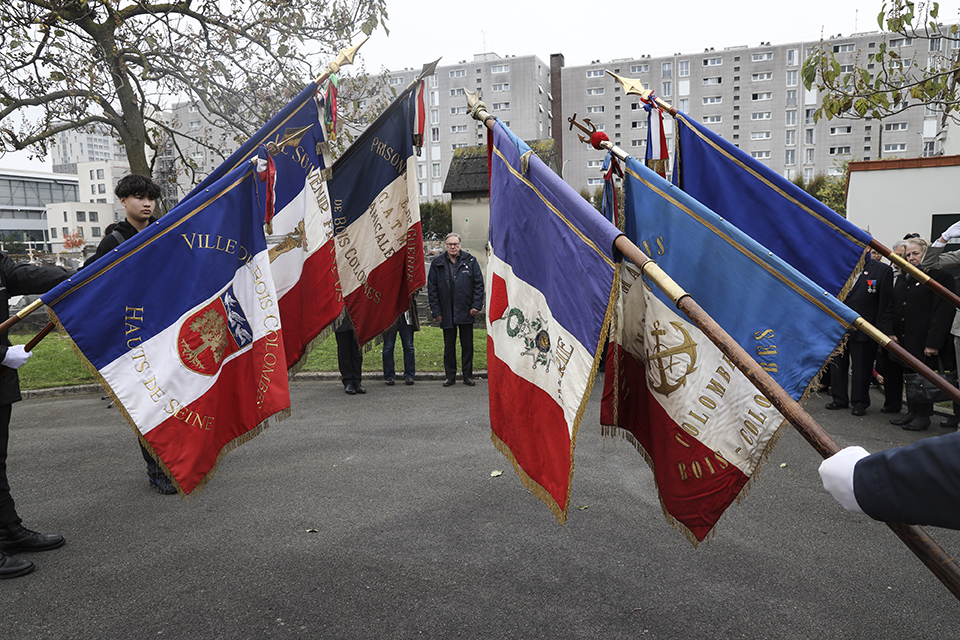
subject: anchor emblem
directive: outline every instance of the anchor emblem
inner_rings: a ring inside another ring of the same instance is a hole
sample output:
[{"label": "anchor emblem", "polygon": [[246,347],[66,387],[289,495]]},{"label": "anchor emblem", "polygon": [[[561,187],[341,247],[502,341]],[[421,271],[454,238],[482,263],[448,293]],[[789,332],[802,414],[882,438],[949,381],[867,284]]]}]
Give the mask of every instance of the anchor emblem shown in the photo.
[{"label": "anchor emblem", "polygon": [[[683,342],[677,346],[667,347],[661,343],[661,336],[667,335],[667,330],[660,328],[660,321],[654,321],[654,329],[650,332],[656,341],[652,353],[648,352],[647,357],[648,363],[656,361],[655,369],[659,371],[659,383],[651,388],[656,392],[667,396],[686,384],[686,377],[696,371],[697,353],[696,349],[697,345],[680,322],[670,322],[671,326],[683,335]],[[683,360],[677,357],[685,355],[689,358],[685,371],[671,384],[668,374],[674,367],[682,364]],[[653,367],[650,367],[648,375],[653,383],[652,376]]]},{"label": "anchor emblem", "polygon": [[578,134],[579,140],[583,143],[590,143],[593,135],[597,130],[589,118],[584,118],[583,122],[590,127],[589,129],[576,121],[577,114],[576,113],[571,117],[567,119],[570,124],[569,129],[572,131],[575,126],[588,135]]}]

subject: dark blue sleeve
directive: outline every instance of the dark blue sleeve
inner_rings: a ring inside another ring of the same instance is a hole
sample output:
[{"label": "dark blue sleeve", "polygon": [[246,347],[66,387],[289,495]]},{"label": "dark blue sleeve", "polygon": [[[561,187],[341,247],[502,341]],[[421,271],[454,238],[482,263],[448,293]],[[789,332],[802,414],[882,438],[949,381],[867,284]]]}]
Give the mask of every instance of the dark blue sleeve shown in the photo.
[{"label": "dark blue sleeve", "polygon": [[927,438],[905,447],[885,450],[861,459],[854,467],[854,492],[858,503],[866,514],[878,520],[960,529],[960,431],[943,436]]},{"label": "dark blue sleeve", "polygon": [[475,269],[473,275],[473,303],[471,307],[472,308],[479,310],[483,309],[484,299],[484,282],[482,273],[478,261],[474,258],[474,263]]}]

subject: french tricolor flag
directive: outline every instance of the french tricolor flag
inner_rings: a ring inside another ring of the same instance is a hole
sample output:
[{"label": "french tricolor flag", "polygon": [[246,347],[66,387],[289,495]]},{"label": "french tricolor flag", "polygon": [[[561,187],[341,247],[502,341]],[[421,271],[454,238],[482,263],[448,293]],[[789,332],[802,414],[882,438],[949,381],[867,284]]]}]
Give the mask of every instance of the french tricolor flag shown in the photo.
[{"label": "french tricolor flag", "polygon": [[418,82],[398,97],[354,142],[333,166],[333,178],[328,182],[335,238],[336,263],[342,297],[361,345],[383,332],[408,308],[410,297],[426,283],[417,181],[413,176],[415,164],[414,140],[416,119],[422,106],[422,82]]},{"label": "french tricolor flag", "polygon": [[258,195],[259,184],[255,163],[248,163],[225,175],[185,206],[181,206],[42,297],[51,315],[68,335],[148,449],[156,455],[181,494],[188,494],[210,481],[223,454],[256,435],[270,417],[289,411],[290,402],[278,294],[274,285]]},{"label": "french tricolor flag", "polygon": [[615,290],[614,240],[621,233],[540,160],[499,121],[494,128],[490,191],[489,257],[486,276],[490,421],[494,443],[509,459],[525,485],[550,507],[561,523],[567,520],[576,436],[592,386]]}]

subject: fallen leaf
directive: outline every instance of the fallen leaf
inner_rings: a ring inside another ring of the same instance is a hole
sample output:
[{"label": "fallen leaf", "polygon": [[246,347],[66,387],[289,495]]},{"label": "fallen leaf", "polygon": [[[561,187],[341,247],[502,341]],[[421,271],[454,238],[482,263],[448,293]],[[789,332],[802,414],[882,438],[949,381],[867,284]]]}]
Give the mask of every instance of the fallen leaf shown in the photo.
[{"label": "fallen leaf", "polygon": [[784,468],[788,465],[785,463],[781,463],[780,466],[780,468]]},{"label": "fallen leaf", "polygon": [[580,510],[585,510],[590,506],[588,505],[582,505],[577,508]]},{"label": "fallen leaf", "polygon": [[314,533],[320,531],[317,529],[307,529],[306,532],[310,533]]},{"label": "fallen leaf", "polygon": [[493,477],[497,477],[501,475],[502,475],[503,471],[501,470],[495,470],[491,472],[490,476]]}]

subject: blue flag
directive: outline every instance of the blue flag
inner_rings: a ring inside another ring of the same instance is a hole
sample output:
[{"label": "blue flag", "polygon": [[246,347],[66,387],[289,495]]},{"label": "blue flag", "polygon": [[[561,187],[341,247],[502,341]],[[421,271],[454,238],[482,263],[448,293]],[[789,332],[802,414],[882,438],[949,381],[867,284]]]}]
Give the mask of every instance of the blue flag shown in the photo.
[{"label": "blue flag", "polygon": [[678,145],[673,176],[674,184],[771,251],[833,296],[844,297],[855,275],[861,271],[862,260],[872,237],[786,179],[682,113],[677,113],[676,120]]},{"label": "blue flag", "polygon": [[225,175],[187,205],[179,207],[41,297],[54,318],[70,338],[148,449],[154,452],[182,494],[188,494],[211,479],[224,453],[257,434],[269,417],[289,409],[289,393],[277,293],[274,285],[257,194],[259,184],[254,166],[250,162]]}]

